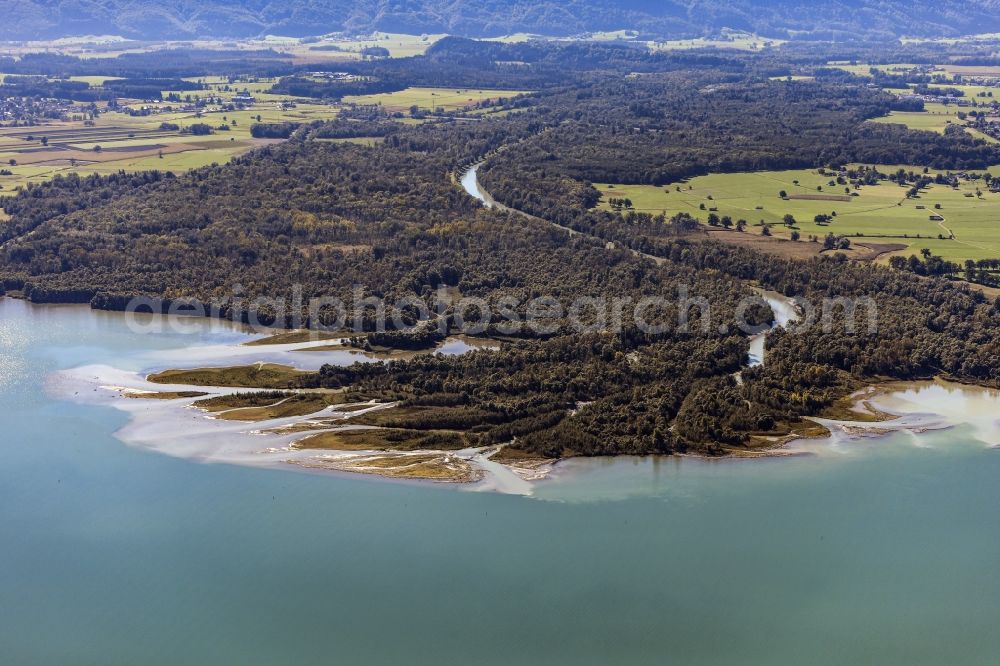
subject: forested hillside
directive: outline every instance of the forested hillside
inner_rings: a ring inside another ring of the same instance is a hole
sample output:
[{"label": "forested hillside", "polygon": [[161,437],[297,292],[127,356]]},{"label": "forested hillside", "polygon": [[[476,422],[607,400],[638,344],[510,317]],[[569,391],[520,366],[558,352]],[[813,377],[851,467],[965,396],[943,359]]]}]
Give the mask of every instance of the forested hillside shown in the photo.
[{"label": "forested hillside", "polygon": [[859,36],[940,36],[995,32],[1000,30],[1000,7],[995,0],[945,0],[931,4],[896,0],[856,0],[816,3],[799,0],[610,0],[598,3],[587,0],[484,0],[476,2],[435,3],[428,0],[291,0],[283,3],[270,0],[215,0],[166,3],[117,0],[4,0],[0,6],[6,19],[0,29],[0,39],[35,39],[87,34],[116,34],[138,39],[189,38],[202,36],[246,37],[270,34],[301,36],[343,31],[354,34],[378,30],[413,34],[444,33],[468,36],[498,36],[522,31],[556,36],[627,28],[656,37],[696,37],[730,27],[771,37],[824,38],[855,38]]}]

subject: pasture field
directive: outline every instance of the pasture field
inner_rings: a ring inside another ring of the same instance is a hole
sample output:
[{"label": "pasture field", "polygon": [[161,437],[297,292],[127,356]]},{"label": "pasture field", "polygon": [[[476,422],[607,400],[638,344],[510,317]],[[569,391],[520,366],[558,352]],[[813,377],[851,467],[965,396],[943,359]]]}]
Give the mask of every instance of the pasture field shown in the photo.
[{"label": "pasture field", "polygon": [[[351,58],[359,58],[361,50],[368,47],[385,47],[393,58],[409,57],[423,54],[432,45],[447,35],[443,34],[433,34],[415,35],[395,33],[376,32],[367,38],[346,40],[342,39],[323,39],[316,43],[304,44],[297,44],[297,48],[291,51],[296,57],[304,62],[306,58],[314,57],[319,54],[329,57],[337,54]],[[339,51],[326,50],[331,45],[343,50]]]},{"label": "pasture field", "polygon": [[[948,84],[942,87],[955,88],[962,91],[966,99],[987,104],[995,100],[1000,102],[1000,87],[989,85]],[[980,97],[981,92],[986,97]]]},{"label": "pasture field", "polygon": [[289,57],[297,64],[323,63],[359,59],[361,49],[370,46],[381,46],[388,49],[392,58],[419,55],[445,35],[441,34],[415,35],[377,32],[359,39],[320,39],[316,41],[305,41],[295,37],[269,36],[257,39],[241,39],[237,40],[219,39],[169,40],[157,42],[140,42],[113,36],[76,38],[10,43],[5,48],[5,52],[15,56],[31,53],[56,53],[84,58],[108,58],[130,53],[148,53],[164,49],[255,50],[272,49]]},{"label": "pasture field", "polygon": [[840,61],[831,61],[826,65],[849,72],[857,76],[867,77],[871,77],[870,69],[874,67],[883,72],[890,74],[901,74],[922,66],[917,64],[907,63],[875,64],[842,62]]},{"label": "pasture field", "polygon": [[[266,93],[278,80],[277,78],[260,77],[244,80],[230,81],[229,77],[217,76],[207,76],[205,77],[187,77],[183,80],[205,85],[209,89],[202,91],[162,91],[164,97],[171,92],[175,92],[181,96],[198,94],[203,96],[209,92],[227,99],[239,91],[247,90],[256,97]],[[283,97],[276,94],[274,97]]]},{"label": "pasture field", "polygon": [[943,133],[949,125],[958,125],[963,126],[968,134],[988,142],[996,142],[998,140],[971,127],[964,127],[967,122],[957,117],[960,111],[968,112],[972,109],[968,107],[960,107],[935,103],[927,103],[923,112],[909,112],[891,111],[889,115],[873,119],[868,122],[896,124],[901,124],[911,129],[931,131]]},{"label": "pasture field", "polygon": [[330,143],[348,143],[360,145],[368,147],[373,147],[378,144],[384,142],[384,137],[346,137],[344,138],[317,138],[316,141]]},{"label": "pasture field", "polygon": [[935,43],[952,45],[959,44],[973,44],[984,41],[993,41],[1000,38],[1000,33],[981,33],[970,35],[964,35],[960,37],[900,37],[900,43],[905,44]]},{"label": "pasture field", "polygon": [[[994,98],[1000,101],[1000,87],[991,85],[951,84],[953,83],[933,83],[928,85],[931,88],[941,88],[956,89],[962,91],[964,95],[963,99],[970,101],[988,105]],[[905,94],[908,92],[901,89],[885,89],[889,92]],[[909,84],[911,88],[910,93],[914,92],[915,84]],[[984,97],[978,96],[982,93]]]},{"label": "pasture field", "polygon": [[529,33],[525,33],[516,33],[499,37],[490,37],[482,38],[482,41],[491,41],[503,43],[522,43],[538,39],[545,39],[544,37]]},{"label": "pasture field", "polygon": [[[779,192],[783,190],[791,197],[825,195],[843,198],[844,186],[829,187],[830,175],[820,176],[814,169],[733,174],[713,174],[666,186],[594,184],[602,194],[601,208],[610,209],[609,198],[630,198],[636,211],[669,216],[684,211],[704,221],[714,207],[716,215],[748,220],[747,233],[760,235],[762,223],[770,226],[775,237],[789,237],[792,230],[783,226],[783,216],[793,214],[804,243],[812,235],[823,237],[830,233],[849,236],[853,241],[907,245],[897,253],[908,256],[924,248],[953,261],[1000,257],[1000,194],[989,193],[982,181],[962,182],[958,190],[942,185],[931,185],[916,199],[905,199],[907,188],[888,182],[862,187],[850,201],[813,199],[780,198]],[[836,214],[827,225],[813,221],[818,214],[829,215]],[[880,166],[880,172],[891,173],[896,167]],[[977,184],[983,193],[980,199],[974,195]],[[941,215],[942,221],[931,220],[930,215]],[[1000,177],[1000,166],[990,171]]]},{"label": "pasture field", "polygon": [[[369,47],[384,47],[389,51],[390,57],[396,58],[422,55],[430,46],[447,35],[441,34],[431,34],[415,35],[396,33],[376,32],[370,35],[355,39],[333,38],[321,38],[315,41],[306,41],[293,37],[269,36],[261,39],[236,41],[239,49],[272,49],[290,57],[295,64],[335,65],[338,61],[358,60],[362,58],[361,51]],[[232,42],[213,40],[199,40],[192,43],[197,48],[223,49],[232,47]]]},{"label": "pasture field", "polygon": [[957,65],[951,64],[941,65],[940,69],[950,74],[955,75],[983,77],[995,77],[1000,79],[1000,66]]},{"label": "pasture field", "polygon": [[[90,127],[83,121],[55,121],[30,127],[0,128],[0,166],[12,175],[0,175],[0,197],[12,194],[20,187],[74,172],[84,175],[155,169],[180,172],[214,163],[225,163],[234,156],[270,141],[250,137],[250,126],[256,122],[305,122],[336,117],[340,108],[319,104],[298,104],[295,108],[282,109],[276,104],[264,103],[244,110],[224,112],[167,112],[138,117],[116,112],[100,114]],[[215,128],[225,125],[231,129],[207,135],[195,135],[177,130],[161,129],[161,122],[184,128],[201,122]]]},{"label": "pasture field", "polygon": [[401,91],[390,93],[343,97],[344,104],[379,104],[389,111],[408,112],[413,105],[421,109],[433,111],[438,109],[448,111],[457,110],[469,105],[481,102],[513,97],[519,95],[528,93],[528,91],[506,90],[490,90],[412,87]]},{"label": "pasture field", "polygon": [[748,51],[756,51],[769,47],[780,46],[788,40],[764,37],[754,34],[732,31],[715,38],[704,38],[684,39],[649,42],[647,44],[651,51],[681,50],[707,48],[734,49]]},{"label": "pasture field", "polygon": [[[191,99],[213,96],[219,97],[226,101],[230,101],[237,92],[247,91],[256,99],[253,109],[266,108],[285,102],[303,102],[304,107],[310,105],[310,100],[291,95],[272,93],[268,92],[277,81],[277,78],[257,78],[250,80],[238,80],[231,82],[223,77],[190,77],[183,80],[204,84],[208,88],[204,90],[178,91],[164,90],[160,93],[166,101],[169,95],[175,94],[185,101],[190,95]],[[162,103],[153,103],[160,106],[172,104],[165,101]]]},{"label": "pasture field", "polygon": [[907,111],[893,111],[887,116],[873,119],[868,122],[896,124],[903,124],[911,129],[932,131],[943,133],[947,126],[953,124],[965,124],[958,118],[957,113],[962,110],[968,111],[967,107],[963,109],[956,106],[932,103],[926,103],[924,111],[911,112]]},{"label": "pasture field", "polygon": [[637,32],[633,30],[623,29],[617,30],[597,31],[587,34],[585,39],[589,41],[613,41],[634,40],[637,36]]},{"label": "pasture field", "polygon": [[84,82],[93,87],[102,86],[105,81],[115,80],[119,80],[123,77],[111,76],[87,75],[68,76],[70,81]]}]

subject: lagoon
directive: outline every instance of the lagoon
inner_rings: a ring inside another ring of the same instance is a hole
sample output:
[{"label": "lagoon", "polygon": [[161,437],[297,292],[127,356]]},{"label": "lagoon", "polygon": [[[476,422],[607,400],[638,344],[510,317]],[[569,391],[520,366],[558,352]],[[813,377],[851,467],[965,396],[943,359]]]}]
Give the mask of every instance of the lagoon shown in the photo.
[{"label": "lagoon", "polygon": [[[124,444],[115,436],[129,416],[108,406],[65,399],[52,384],[57,372],[96,363],[133,371],[153,368],[164,352],[240,342],[247,334],[208,320],[193,321],[190,333],[133,333],[120,314],[0,299],[0,603],[0,663],[476,663],[885,664],[993,664],[1000,649],[1000,519],[1000,450],[994,448],[998,397],[975,393],[977,418],[946,429],[810,444],[810,455],[755,460],[617,459],[565,461],[527,497],[345,475],[198,462]],[[925,410],[937,404],[970,404],[959,392],[931,388],[891,398]]]}]

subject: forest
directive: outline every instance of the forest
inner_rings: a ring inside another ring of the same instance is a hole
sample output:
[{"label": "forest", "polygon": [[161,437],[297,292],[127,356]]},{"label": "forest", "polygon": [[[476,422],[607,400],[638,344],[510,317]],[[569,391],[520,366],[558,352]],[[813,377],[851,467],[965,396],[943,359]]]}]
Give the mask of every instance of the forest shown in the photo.
[{"label": "forest", "polygon": [[62,79],[53,79],[40,75],[7,75],[0,86],[0,97],[32,97],[64,99],[83,102],[106,101],[120,97],[146,100],[151,99],[159,100],[163,90],[189,91],[201,90],[204,86],[177,78],[132,78],[110,79],[97,86],[92,86],[87,82]]},{"label": "forest", "polygon": [[220,73],[227,75],[248,75],[275,76],[287,73],[294,69],[290,58],[273,50],[241,50],[190,48],[160,49],[147,52],[126,53],[113,57],[80,57],[55,53],[27,53],[18,58],[0,56],[0,71],[21,75],[40,75],[51,77],[86,76],[136,78],[175,78],[216,75]]},{"label": "forest", "polygon": [[[330,324],[330,317],[308,320],[308,311],[246,306],[256,298],[353,298],[358,284],[364,294],[391,300],[418,299],[434,312],[441,288],[455,295],[522,304],[545,294],[556,299],[672,297],[684,289],[708,300],[714,321],[734,321],[740,304],[762,287],[817,304],[834,299],[828,325],[771,334],[766,365],[747,369],[749,336],[738,330],[678,326],[680,305],[657,313],[663,326],[654,333],[632,326],[579,332],[563,317],[547,332],[484,330],[500,349],[329,367],[295,380],[300,388],[344,388],[361,398],[399,401],[405,412],[387,416],[391,427],[419,431],[456,430],[464,443],[505,444],[540,457],[693,452],[715,455],[752,446],[759,437],[785,435],[868,381],[939,376],[1000,387],[1000,308],[983,293],[945,278],[931,259],[893,267],[856,263],[833,251],[811,260],[785,259],[708,239],[696,219],[598,210],[595,182],[660,184],[714,171],[843,166],[855,162],[973,170],[1000,163],[1000,148],[960,131],[925,132],[865,122],[900,107],[900,100],[849,75],[806,81],[770,80],[774,73],[826,59],[795,50],[784,63],[775,55],[699,52],[652,54],[621,45],[493,44],[451,39],[418,58],[358,62],[351,71],[384,85],[497,85],[537,91],[499,113],[405,124],[377,111],[330,121],[254,126],[254,136],[285,139],[231,160],[185,173],[159,171],[59,178],[21,190],[4,203],[9,219],[0,225],[0,278],[4,290],[39,302],[88,302],[94,308],[122,309],[133,296],[148,296],[158,309],[178,303],[217,303],[219,316],[284,326]],[[368,319],[352,344],[364,348],[427,349],[458,328],[458,314],[446,307],[440,320],[413,333],[374,330]],[[484,208],[454,182],[460,167],[481,161],[481,183],[510,210]],[[838,299],[870,299],[878,309],[878,328],[852,326],[853,314]],[[767,324],[773,315],[763,303],[749,312],[753,324]],[[377,138],[370,146],[328,139]],[[988,262],[965,267],[978,275],[994,266]]]}]

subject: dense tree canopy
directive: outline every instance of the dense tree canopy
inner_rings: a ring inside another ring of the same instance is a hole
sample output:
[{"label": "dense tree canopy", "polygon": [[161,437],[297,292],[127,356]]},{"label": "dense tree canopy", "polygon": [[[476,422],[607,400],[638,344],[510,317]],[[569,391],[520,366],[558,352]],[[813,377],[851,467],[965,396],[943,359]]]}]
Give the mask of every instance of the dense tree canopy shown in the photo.
[{"label": "dense tree canopy", "polygon": [[[682,289],[706,300],[714,322],[730,322],[757,285],[821,306],[824,299],[871,299],[877,307],[877,327],[851,326],[853,314],[833,300],[827,324],[768,336],[768,364],[747,369],[748,334],[732,327],[681,327],[677,300],[658,311],[655,333],[630,324],[578,331],[564,312],[547,331],[486,329],[500,350],[328,368],[300,380],[303,386],[337,387],[418,409],[397,417],[400,429],[461,431],[467,443],[506,443],[542,456],[698,451],[712,454],[748,445],[754,436],[783,434],[868,380],[943,375],[1000,386],[1000,310],[982,294],[944,280],[851,262],[833,253],[811,261],[784,259],[706,240],[691,216],[666,219],[628,210],[599,211],[593,181],[662,183],[709,171],[838,165],[856,161],[968,168],[1000,162],[1000,149],[957,130],[939,134],[865,123],[900,104],[894,97],[848,77],[821,77],[815,82],[769,81],[778,64],[770,57],[709,53],[658,56],[619,46],[529,44],[509,46],[448,40],[424,58],[358,64],[359,75],[395,85],[503,81],[539,91],[480,118],[445,114],[429,123],[403,125],[377,109],[357,110],[333,122],[255,127],[255,135],[287,138],[286,142],[185,174],[154,172],[56,179],[21,191],[4,204],[11,218],[0,226],[0,280],[37,302],[90,302],[94,307],[122,309],[132,296],[220,303],[220,316],[242,317],[253,299],[335,296],[349,302],[360,284],[363,296],[419,300],[434,312],[442,294],[487,299],[491,311],[501,298],[512,298],[519,316],[531,298],[675,299]],[[446,306],[416,334],[391,330],[356,340],[358,345],[424,348],[458,326],[459,314]],[[481,181],[508,210],[483,208],[454,182],[458,168],[482,161]],[[263,306],[261,320],[289,326],[306,308],[283,313]],[[749,312],[753,325],[771,321],[770,309],[757,304]],[[378,138],[371,146],[323,139]]]}]

